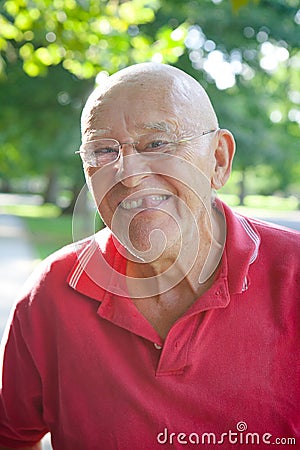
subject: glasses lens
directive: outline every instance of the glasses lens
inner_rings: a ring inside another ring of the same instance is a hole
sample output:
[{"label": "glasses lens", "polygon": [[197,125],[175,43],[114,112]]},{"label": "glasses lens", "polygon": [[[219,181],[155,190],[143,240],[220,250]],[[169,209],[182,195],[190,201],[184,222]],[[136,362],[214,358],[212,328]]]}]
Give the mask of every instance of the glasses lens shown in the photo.
[{"label": "glasses lens", "polygon": [[98,139],[86,143],[82,145],[81,150],[82,157],[84,162],[88,165],[94,167],[100,167],[110,163],[114,161],[118,158],[119,152],[119,144],[117,140],[111,139]]}]

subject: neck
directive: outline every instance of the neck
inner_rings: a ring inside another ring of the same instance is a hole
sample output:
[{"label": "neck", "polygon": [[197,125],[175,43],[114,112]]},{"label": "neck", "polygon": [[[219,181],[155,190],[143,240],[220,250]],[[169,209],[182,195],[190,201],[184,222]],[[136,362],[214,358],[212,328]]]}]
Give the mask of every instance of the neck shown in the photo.
[{"label": "neck", "polygon": [[185,236],[184,245],[180,245],[180,253],[178,247],[174,252],[174,246],[168,249],[157,259],[148,263],[140,263],[128,258],[127,267],[128,287],[130,295],[134,298],[148,298],[146,297],[158,298],[170,291],[174,294],[175,290],[179,291],[184,290],[186,295],[189,291],[190,296],[196,298],[212,284],[221,258],[225,241],[225,225],[223,216],[217,210],[213,209],[211,216],[212,220],[203,220],[197,231],[198,237],[193,232],[189,236]]}]

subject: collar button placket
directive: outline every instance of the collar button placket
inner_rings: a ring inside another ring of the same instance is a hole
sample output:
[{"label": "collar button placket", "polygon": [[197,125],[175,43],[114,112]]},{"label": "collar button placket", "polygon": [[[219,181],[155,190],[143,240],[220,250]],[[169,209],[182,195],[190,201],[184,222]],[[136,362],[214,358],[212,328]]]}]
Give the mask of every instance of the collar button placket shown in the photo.
[{"label": "collar button placket", "polygon": [[196,319],[191,317],[187,317],[182,320],[180,320],[171,328],[163,346],[156,372],[156,376],[173,375],[178,375],[183,372],[188,362],[188,356],[191,343],[191,336],[194,330],[193,321]]}]

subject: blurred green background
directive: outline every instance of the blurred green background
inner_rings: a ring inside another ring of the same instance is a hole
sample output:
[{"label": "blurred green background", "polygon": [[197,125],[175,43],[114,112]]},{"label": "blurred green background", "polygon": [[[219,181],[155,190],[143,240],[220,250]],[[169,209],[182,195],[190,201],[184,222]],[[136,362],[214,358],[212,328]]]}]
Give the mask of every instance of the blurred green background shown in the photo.
[{"label": "blurred green background", "polygon": [[[79,122],[82,106],[96,83],[100,83],[103,76],[114,72],[128,65],[145,61],[166,62],[184,70],[198,80],[207,90],[215,107],[221,126],[231,130],[238,142],[232,177],[220,195],[231,205],[242,205],[259,210],[298,210],[300,200],[300,160],[299,156],[300,120],[300,10],[299,0],[171,0],[109,0],[7,0],[0,3],[0,189],[1,211],[25,218],[41,257],[72,240],[71,229],[73,207],[84,182],[80,160],[74,153],[80,145]],[[27,202],[23,194],[35,196],[36,202]]]}]

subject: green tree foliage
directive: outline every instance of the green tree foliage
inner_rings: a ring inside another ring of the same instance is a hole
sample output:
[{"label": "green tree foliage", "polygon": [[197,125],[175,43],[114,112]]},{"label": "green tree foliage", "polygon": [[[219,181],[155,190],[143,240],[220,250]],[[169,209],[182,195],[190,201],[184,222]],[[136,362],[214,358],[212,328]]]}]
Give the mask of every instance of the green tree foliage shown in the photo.
[{"label": "green tree foliage", "polygon": [[188,0],[184,2],[180,0],[5,0],[0,8],[0,103],[6,106],[0,110],[1,136],[0,175],[8,177],[31,173],[62,172],[67,165],[67,173],[78,180],[78,164],[71,154],[79,141],[78,130],[80,109],[95,80],[101,80],[102,71],[111,73],[129,64],[150,60],[174,64],[191,74],[205,86],[211,97],[220,119],[220,125],[232,129],[239,145],[234,167],[244,173],[258,164],[270,168],[274,177],[273,189],[287,190],[298,185],[300,172],[299,159],[300,113],[300,12],[298,0]]},{"label": "green tree foliage", "polygon": [[23,69],[31,77],[45,74],[49,66],[61,64],[67,70],[79,78],[93,78],[103,69],[109,72],[113,72],[119,68],[133,63],[150,59],[158,52],[162,61],[175,62],[184,50],[183,40],[188,26],[183,23],[172,37],[172,29],[167,29],[162,37],[160,30],[156,30],[159,35],[159,39],[142,32],[139,27],[155,20],[155,15],[160,6],[159,0],[106,1],[92,0],[6,0],[3,6],[3,11],[0,17],[0,47],[2,51],[2,70],[4,70],[7,62],[19,58],[23,61]]},{"label": "green tree foliage", "polygon": [[10,179],[18,178],[27,179],[35,175],[46,175],[52,183],[57,177],[67,175],[75,178],[78,183],[80,175],[80,165],[75,164],[74,152],[79,146],[79,121],[80,111],[88,88],[92,89],[92,80],[83,83],[60,66],[49,68],[49,76],[33,78],[25,75],[19,62],[7,67],[6,80],[0,83],[0,102],[3,106],[0,111],[1,132],[0,137],[0,177],[8,183]]},{"label": "green tree foliage", "polygon": [[[243,173],[260,164],[271,167],[277,182],[270,185],[270,189],[276,189],[286,191],[288,187],[299,183],[300,92],[300,12],[298,0],[261,0],[258,4],[250,3],[233,13],[229,2],[204,0],[195,2],[176,2],[177,20],[188,20],[190,27],[185,43],[187,50],[176,64],[187,70],[205,86],[214,102],[222,126],[226,127],[233,131],[237,141],[237,152],[234,167]],[[171,2],[166,0],[158,15],[166,14],[165,18],[160,16],[161,23],[171,14]]]},{"label": "green tree foliage", "polygon": [[43,173],[48,174],[49,184],[46,196],[50,199],[57,176],[67,171],[67,176],[74,177],[78,186],[80,164],[75,160],[74,151],[79,146],[79,117],[82,104],[92,87],[96,76],[103,71],[110,73],[130,64],[156,58],[163,62],[174,63],[184,51],[184,41],[188,27],[187,22],[175,27],[164,29],[157,29],[155,35],[148,35],[139,28],[155,19],[155,15],[160,6],[159,0],[107,1],[89,0],[85,1],[65,0],[6,0],[2,5],[0,12],[0,103],[6,106],[0,111],[1,135],[0,176],[7,183],[13,177]]}]

